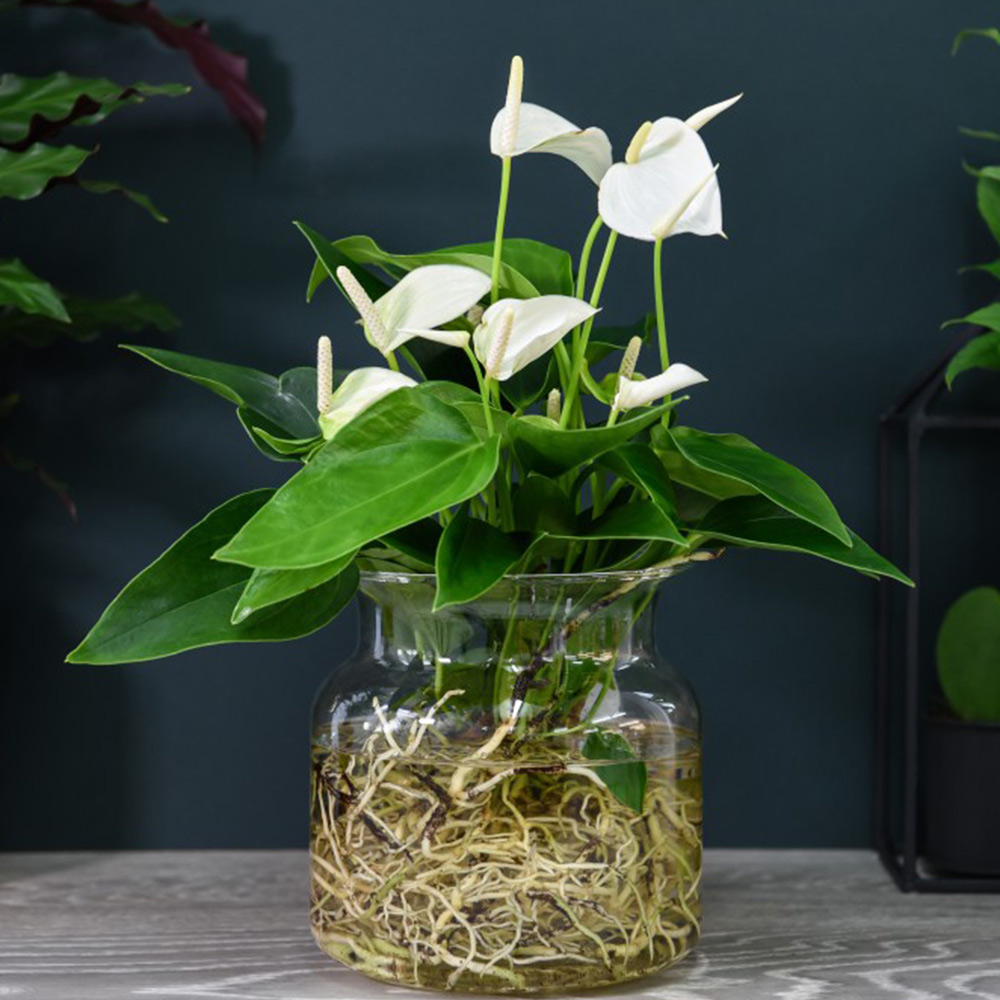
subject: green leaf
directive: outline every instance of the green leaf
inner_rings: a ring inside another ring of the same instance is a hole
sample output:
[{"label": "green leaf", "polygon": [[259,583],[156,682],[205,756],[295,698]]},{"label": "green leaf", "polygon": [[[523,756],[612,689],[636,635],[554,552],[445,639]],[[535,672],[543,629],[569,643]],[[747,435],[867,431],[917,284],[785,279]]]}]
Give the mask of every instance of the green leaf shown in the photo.
[{"label": "green leaf", "polygon": [[983,28],[964,29],[958,32],[953,41],[952,50],[952,55],[956,54],[962,45],[967,39],[975,37],[982,37],[1000,44],[1000,29],[993,27]]},{"label": "green leaf", "polygon": [[320,234],[303,223],[296,221],[294,224],[309,242],[317,257],[317,261],[311,273],[306,301],[310,301],[323,280],[317,267],[319,265],[326,277],[330,278],[345,297],[349,299],[336,276],[337,267],[346,266],[352,272],[372,300],[381,297],[390,286],[366,270],[334,244],[327,240]]},{"label": "green leaf", "polygon": [[164,304],[134,293],[107,299],[85,299],[69,296],[62,300],[71,320],[69,324],[56,321],[44,316],[19,314],[0,315],[0,345],[15,340],[32,347],[44,347],[60,337],[69,337],[82,341],[90,340],[110,329],[133,333],[150,327],[165,332],[179,326],[179,321]]},{"label": "green leaf", "polygon": [[437,611],[449,606],[473,601],[489,590],[521,560],[526,548],[523,543],[484,521],[469,516],[468,504],[463,504],[442,533],[436,554],[435,567],[437,586],[433,609]]},{"label": "green leaf", "polygon": [[676,505],[671,479],[663,463],[649,445],[641,442],[628,442],[599,457],[598,464],[629,483],[642,489],[666,517],[676,521]]},{"label": "green leaf", "polygon": [[971,721],[994,723],[1000,722],[1000,590],[985,586],[973,589],[962,595],[948,610],[941,625],[936,646],[937,668],[941,686],[953,710],[959,717]]},{"label": "green leaf", "polygon": [[989,141],[1000,142],[1000,133],[993,131],[968,128],[964,127],[960,127],[958,132],[967,137]]},{"label": "green leaf", "polygon": [[304,593],[309,592],[333,579],[346,570],[352,562],[356,553],[352,552],[336,560],[314,567],[292,570],[255,569],[250,576],[232,613],[231,619],[232,625],[238,625],[264,608],[271,607]]},{"label": "green leaf", "polygon": [[[502,263],[528,280],[539,294],[562,294],[571,296],[575,294],[572,257],[567,251],[536,240],[515,237],[504,239],[502,245]],[[443,254],[463,252],[480,254],[492,260],[494,249],[494,240],[448,248],[436,252]]]},{"label": "green leaf", "polygon": [[1000,301],[977,310],[965,316],[946,321],[942,326],[944,328],[955,325],[967,324],[984,327],[995,332],[1000,332]]},{"label": "green leaf", "polygon": [[201,385],[239,407],[246,407],[263,415],[290,438],[314,437],[318,427],[315,398],[315,370],[310,368],[295,368],[277,378],[254,369],[196,357],[158,348],[122,345],[127,349],[168,370]]},{"label": "green leaf", "polygon": [[981,271],[989,274],[1000,281],[1000,260],[996,260],[991,262],[983,264],[971,265],[966,266],[960,269],[960,273],[964,273],[972,271]]},{"label": "green leaf", "polygon": [[952,358],[945,371],[946,385],[951,388],[955,379],[964,372],[976,368],[1000,370],[1000,330],[995,330],[969,340]]},{"label": "green leaf", "polygon": [[735,498],[722,502],[713,508],[698,526],[697,531],[713,538],[743,546],[805,553],[817,556],[864,573],[891,578],[912,586],[909,578],[871,548],[855,534],[849,531],[851,545],[846,545],[831,537],[829,533],[799,518],[761,496]]},{"label": "green leaf", "polygon": [[358,581],[354,567],[307,594],[272,606],[241,625],[231,624],[231,612],[251,574],[247,568],[213,561],[211,554],[268,501],[274,491],[265,489],[237,496],[216,509],[187,532],[120,592],[81,644],[67,656],[69,663],[111,664],[142,661],[171,655],[190,649],[223,643],[285,640],[309,634],[328,623],[352,597]]},{"label": "green leaf", "polygon": [[558,385],[556,361],[553,354],[549,352],[513,374],[510,378],[499,383],[501,392],[511,405],[517,409],[524,410]]},{"label": "green leaf", "polygon": [[851,537],[828,497],[816,483],[798,469],[759,448],[744,438],[732,435],[711,434],[680,426],[668,431],[678,449],[691,463],[708,472],[731,479],[751,487],[788,511],[822,529],[849,546]]},{"label": "green leaf", "polygon": [[49,76],[32,78],[8,74],[0,75],[0,146],[26,145],[51,137],[63,127],[72,123],[87,125],[98,123],[116,110],[129,104],[139,103],[151,96],[179,96],[189,92],[191,88],[180,84],[151,85],[141,82],[125,86],[104,78],[90,78],[76,77],[60,71]]},{"label": "green leaf", "polygon": [[536,473],[529,473],[523,482],[518,484],[513,499],[514,522],[517,530],[535,534],[543,533],[563,537],[574,537],[576,529],[576,515],[573,502],[560,485],[554,480]]},{"label": "green leaf", "polygon": [[620,734],[602,731],[597,731],[588,735],[582,749],[586,758],[599,761],[617,760],[633,762],[595,766],[593,770],[601,780],[621,803],[640,814],[643,810],[647,781],[647,769],[643,762],[637,761],[627,741]]},{"label": "green leaf", "polygon": [[995,240],[1000,244],[1000,180],[987,176],[981,176],[977,182],[977,206],[980,214],[986,223]]},{"label": "green leaf", "polygon": [[638,336],[645,342],[649,341],[656,322],[654,314],[650,313],[630,325],[610,327],[595,326],[592,330],[587,344],[586,355],[588,364],[594,365],[612,352],[623,351],[633,337]]},{"label": "green leaf", "polygon": [[[654,426],[651,430],[651,446],[662,463],[672,483],[689,491],[717,500],[740,496],[755,495],[757,491],[753,488],[728,477],[706,471],[687,459],[677,447],[668,431],[663,426]],[[734,446],[751,447],[750,443],[742,436],[731,434],[718,435]],[[684,497],[678,497],[679,507],[685,508]],[[694,506],[699,505],[700,497],[686,497],[695,501]]]},{"label": "green leaf", "polygon": [[472,497],[490,482],[498,464],[499,437],[483,442],[459,411],[416,389],[403,388],[386,396],[352,421],[327,443],[215,557],[256,567],[301,568],[328,562],[413,522]]},{"label": "green leaf", "polygon": [[0,199],[6,197],[22,200],[31,199],[42,193],[53,179],[68,177],[74,174],[93,151],[73,146],[53,147],[38,143],[21,152],[0,149]]},{"label": "green leaf", "polygon": [[651,425],[679,401],[675,400],[643,411],[610,427],[602,425],[580,429],[561,428],[547,417],[532,415],[511,419],[507,425],[507,433],[520,460],[527,469],[551,476],[556,476],[594,459],[631,439]]},{"label": "green leaf", "polygon": [[635,539],[668,541],[681,545],[686,544],[686,540],[670,517],[650,501],[639,501],[615,507],[592,522],[582,519],[571,536],[555,536],[591,540]]},{"label": "green leaf", "polygon": [[424,518],[420,520],[404,526],[383,536],[382,541],[407,556],[433,569],[442,531],[441,525],[431,518]]},{"label": "green leaf", "polygon": [[156,207],[148,196],[141,193],[125,187],[118,182],[90,180],[79,178],[73,178],[73,182],[83,190],[93,194],[117,194],[132,202],[145,210],[152,218],[161,223],[168,223],[168,218]]},{"label": "green leaf", "polygon": [[18,258],[0,259],[0,306],[11,306],[24,313],[44,316],[62,323],[70,323],[70,317],[59,294],[53,286],[36,276]]}]

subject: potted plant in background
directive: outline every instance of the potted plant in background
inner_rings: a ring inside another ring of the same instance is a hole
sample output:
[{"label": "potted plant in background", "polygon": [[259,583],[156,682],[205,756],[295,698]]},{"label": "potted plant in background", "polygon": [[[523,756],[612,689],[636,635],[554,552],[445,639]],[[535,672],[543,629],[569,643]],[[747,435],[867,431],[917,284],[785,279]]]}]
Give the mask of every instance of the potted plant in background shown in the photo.
[{"label": "potted plant in background", "polygon": [[[312,796],[312,927],[326,952],[374,978],[421,987],[487,992],[572,991],[631,979],[676,962],[698,937],[701,797],[699,718],[692,690],[660,659],[651,634],[660,584],[731,546],[805,552],[875,576],[907,579],[843,525],[827,495],[806,475],[738,435],[707,433],[678,420],[685,390],[707,379],[671,357],[666,333],[660,262],[664,240],[684,233],[721,234],[721,190],[700,131],[735,98],[681,119],[666,117],[642,124],[618,163],[606,135],[521,100],[522,67],[514,58],[505,107],[494,118],[489,145],[501,161],[501,188],[494,240],[421,253],[391,254],[365,235],[332,241],[300,224],[316,255],[309,296],[329,279],[349,299],[362,330],[341,316],[342,337],[366,336],[381,364],[335,373],[330,340],[321,338],[316,368],[294,368],[280,376],[152,348],[130,349],[230,400],[254,444],[271,459],[299,464],[284,486],[237,496],[206,516],[121,591],[69,660],[99,665],[149,659],[215,643],[288,639],[321,628],[358,592],[362,616],[360,649],[331,675],[315,703]],[[567,251],[503,232],[513,160],[529,151],[562,155],[595,181],[599,211],[575,265]],[[601,323],[600,302],[619,236],[651,243],[654,312],[628,328]],[[608,230],[595,272],[591,252]]]}]

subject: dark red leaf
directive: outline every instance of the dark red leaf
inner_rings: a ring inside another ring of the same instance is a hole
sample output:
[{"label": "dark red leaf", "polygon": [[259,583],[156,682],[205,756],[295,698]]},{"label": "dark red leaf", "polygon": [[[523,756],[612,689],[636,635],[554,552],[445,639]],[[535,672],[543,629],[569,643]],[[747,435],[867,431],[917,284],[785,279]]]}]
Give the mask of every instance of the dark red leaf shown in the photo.
[{"label": "dark red leaf", "polygon": [[150,31],[164,44],[187,54],[199,76],[211,87],[220,93],[231,113],[248,133],[255,146],[260,146],[264,137],[267,110],[249,86],[246,57],[219,47],[211,40],[207,24],[201,20],[188,23],[174,21],[163,14],[152,0],[124,4],[118,0],[20,0],[22,6],[68,7],[88,10],[110,22],[123,25],[143,27]]}]

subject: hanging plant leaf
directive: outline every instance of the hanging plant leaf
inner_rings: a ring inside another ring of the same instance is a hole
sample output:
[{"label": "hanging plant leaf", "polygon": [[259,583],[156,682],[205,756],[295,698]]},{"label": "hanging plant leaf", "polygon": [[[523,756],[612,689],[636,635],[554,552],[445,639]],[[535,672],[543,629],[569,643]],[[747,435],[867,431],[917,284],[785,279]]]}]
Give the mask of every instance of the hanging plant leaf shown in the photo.
[{"label": "hanging plant leaf", "polygon": [[800,518],[762,496],[736,498],[719,503],[706,516],[697,527],[698,533],[738,545],[811,554],[870,575],[887,577],[911,586],[913,581],[870,547],[854,533],[849,531],[851,544],[843,544],[827,532]]},{"label": "hanging plant leaf", "polygon": [[219,507],[183,535],[164,554],[132,580],[113,601],[84,640],[66,658],[73,663],[110,664],[137,662],[172,655],[186,650],[228,642],[276,641],[306,636],[329,622],[349,601],[357,587],[358,573],[352,566],[319,587],[265,609],[238,625],[231,624],[232,611],[252,573],[245,567],[212,561],[211,554],[271,498],[273,491],[265,488],[235,497]]},{"label": "hanging plant leaf", "polygon": [[263,568],[302,568],[328,562],[411,523],[471,498],[490,482],[498,464],[499,437],[483,443],[467,420],[454,408],[414,389],[404,388],[387,395],[348,424],[309,461],[237,535],[217,552],[215,558]]},{"label": "hanging plant leaf", "polygon": [[647,769],[644,763],[636,760],[629,744],[620,734],[603,731],[590,733],[583,744],[583,755],[592,761],[631,761],[627,763],[608,764],[603,766],[594,766],[594,772],[620,802],[636,812],[642,812],[647,784]]},{"label": "hanging plant leaf", "polygon": [[7,197],[19,200],[27,200],[42,194],[53,179],[67,177],[75,173],[83,163],[94,151],[74,146],[55,147],[37,143],[21,153],[0,148],[0,199]]},{"label": "hanging plant leaf", "polygon": [[190,60],[195,70],[205,83],[221,95],[231,114],[247,132],[256,147],[263,143],[267,111],[249,85],[246,57],[218,46],[210,37],[208,25],[204,21],[184,22],[166,17],[152,0],[128,3],[111,0],[20,0],[21,5],[80,9],[89,11],[112,23],[148,29],[162,44],[183,52]]},{"label": "hanging plant leaf", "polygon": [[315,369],[295,368],[278,378],[251,368],[223,363],[158,348],[122,345],[127,349],[166,369],[201,385],[239,407],[246,407],[259,413],[271,421],[289,438],[305,438],[315,436],[318,427],[315,398]]},{"label": "hanging plant leaf", "polygon": [[53,286],[34,275],[18,258],[0,260],[0,306],[10,306],[24,313],[42,316],[61,323],[70,323],[70,317],[60,295]]},{"label": "hanging plant leaf", "polygon": [[181,84],[152,85],[141,82],[125,86],[104,78],[77,77],[61,71],[48,76],[34,78],[8,74],[0,75],[0,144],[10,149],[24,149],[36,142],[47,140],[69,124],[90,125],[102,121],[119,108],[141,102],[152,96],[179,96],[189,92],[190,88]]}]

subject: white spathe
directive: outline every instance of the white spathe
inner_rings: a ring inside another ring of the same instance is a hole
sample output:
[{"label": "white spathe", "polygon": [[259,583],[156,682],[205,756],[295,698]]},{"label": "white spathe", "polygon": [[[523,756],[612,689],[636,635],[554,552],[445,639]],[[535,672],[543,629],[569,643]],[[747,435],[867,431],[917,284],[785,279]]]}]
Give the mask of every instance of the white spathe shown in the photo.
[{"label": "white spathe", "polygon": [[329,441],[348,423],[379,400],[400,388],[411,387],[417,384],[413,379],[399,372],[377,367],[364,367],[351,372],[332,395],[329,408],[319,416],[319,423],[324,439]]},{"label": "white spathe", "polygon": [[744,94],[740,93],[730,98],[703,108],[686,119],[685,123],[697,132],[706,124],[739,101]]},{"label": "white spathe", "polygon": [[[558,295],[545,295],[525,300],[500,299],[484,312],[481,323],[472,335],[475,354],[482,364],[494,361],[490,376],[503,382],[554,347],[569,331],[595,314],[599,310],[576,297]],[[502,324],[508,311],[512,314],[510,334],[506,347],[500,359],[490,358],[496,336],[502,332]]]},{"label": "white spathe", "polygon": [[[463,315],[490,290],[491,277],[475,268],[460,265],[443,264],[418,267],[406,275],[373,304],[385,331],[386,339],[383,353],[394,351],[416,336],[452,346],[463,347],[468,343],[469,335],[462,331],[443,331],[436,328]],[[366,327],[366,335],[371,343],[375,341]]]},{"label": "white spathe", "polygon": [[671,365],[662,373],[650,379],[619,378],[618,389],[612,405],[615,410],[626,410],[650,404],[659,399],[693,385],[708,381],[705,376],[685,364],[677,363]]},{"label": "white spathe", "polygon": [[[582,169],[596,185],[612,165],[612,150],[610,140],[602,129],[594,127],[582,129],[557,113],[533,103],[521,103],[516,133],[510,155],[515,156],[530,152],[550,153],[566,158]],[[501,109],[494,118],[490,132],[490,149],[493,154],[502,157],[504,124],[506,109]]]},{"label": "white spathe", "polygon": [[635,163],[620,162],[613,165],[604,176],[599,186],[598,211],[608,226],[624,236],[653,242],[656,226],[692,196],[692,191],[704,184],[678,218],[669,235],[692,233],[699,235],[716,235],[722,233],[721,197],[717,180],[713,175],[714,167],[704,142],[696,131],[680,119],[666,117],[652,123]]}]

